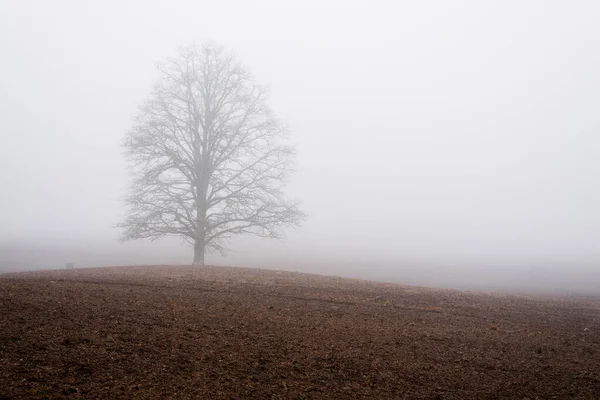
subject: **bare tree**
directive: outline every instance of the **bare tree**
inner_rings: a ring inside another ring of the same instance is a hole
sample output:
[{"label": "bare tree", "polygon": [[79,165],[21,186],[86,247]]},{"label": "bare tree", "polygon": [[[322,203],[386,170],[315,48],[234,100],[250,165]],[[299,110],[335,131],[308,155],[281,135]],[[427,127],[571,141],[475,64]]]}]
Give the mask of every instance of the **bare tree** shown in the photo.
[{"label": "bare tree", "polygon": [[305,217],[296,204],[285,199],[281,188],[292,170],[294,150],[287,142],[287,129],[275,118],[265,102],[267,90],[257,84],[236,58],[222,49],[205,45],[182,48],[177,58],[167,59],[159,65],[160,78],[148,100],[142,105],[131,130],[126,134],[124,145],[133,176],[131,191],[127,199],[128,215],[120,226],[124,229],[123,240],[146,238],[153,240],[166,236],[180,236],[194,245],[194,264],[203,265],[205,253],[210,250],[226,251],[225,243],[234,235],[249,234],[278,239],[284,227],[297,226]]}]

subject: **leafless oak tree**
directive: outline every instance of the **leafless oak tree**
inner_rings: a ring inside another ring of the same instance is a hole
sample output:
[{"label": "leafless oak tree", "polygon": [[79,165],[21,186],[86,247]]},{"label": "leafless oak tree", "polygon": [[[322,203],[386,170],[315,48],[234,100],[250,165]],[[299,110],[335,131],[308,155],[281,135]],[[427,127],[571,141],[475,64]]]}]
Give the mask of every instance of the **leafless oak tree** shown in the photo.
[{"label": "leafless oak tree", "polygon": [[282,228],[299,225],[304,216],[295,203],[285,199],[282,189],[291,170],[295,151],[287,142],[287,129],[275,118],[265,102],[267,90],[257,84],[236,58],[222,49],[205,45],[182,48],[177,58],[167,59],[159,65],[160,78],[147,101],[141,106],[132,128],[126,135],[124,143],[133,178],[130,194],[127,199],[128,213],[120,227],[124,228],[123,240],[146,238],[153,240],[166,236],[180,236],[194,245],[194,264],[203,265],[205,253],[210,250],[225,252],[227,241],[234,235],[249,234],[278,239],[282,234]]}]

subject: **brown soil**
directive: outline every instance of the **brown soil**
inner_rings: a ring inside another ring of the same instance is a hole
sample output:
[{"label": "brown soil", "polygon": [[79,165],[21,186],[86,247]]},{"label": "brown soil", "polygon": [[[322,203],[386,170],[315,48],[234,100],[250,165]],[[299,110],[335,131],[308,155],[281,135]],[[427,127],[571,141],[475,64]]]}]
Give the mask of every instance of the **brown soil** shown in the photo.
[{"label": "brown soil", "polygon": [[129,267],[52,271],[0,276],[0,399],[109,398],[290,399],[600,399],[600,299],[548,299],[482,294],[419,288],[293,273],[232,268]]}]

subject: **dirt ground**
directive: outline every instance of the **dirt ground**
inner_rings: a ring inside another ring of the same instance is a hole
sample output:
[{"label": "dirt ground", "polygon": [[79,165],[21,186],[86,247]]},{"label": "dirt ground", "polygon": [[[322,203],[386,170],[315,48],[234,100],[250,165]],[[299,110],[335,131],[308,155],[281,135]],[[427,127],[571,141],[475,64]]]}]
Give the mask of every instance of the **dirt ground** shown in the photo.
[{"label": "dirt ground", "polygon": [[235,268],[147,267],[125,267],[36,272],[0,276],[0,399],[104,398],[289,399],[600,399],[600,299],[547,298],[482,294],[411,287],[294,273]]}]

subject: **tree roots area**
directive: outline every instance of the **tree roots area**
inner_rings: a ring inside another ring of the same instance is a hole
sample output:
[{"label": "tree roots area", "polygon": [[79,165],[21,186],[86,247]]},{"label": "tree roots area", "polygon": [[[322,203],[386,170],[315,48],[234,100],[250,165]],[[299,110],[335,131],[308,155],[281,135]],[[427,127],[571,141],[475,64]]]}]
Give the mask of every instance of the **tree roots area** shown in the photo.
[{"label": "tree roots area", "polygon": [[237,268],[160,266],[96,268],[0,275],[0,399],[118,399],[502,399],[600,399],[600,300],[592,298],[516,296],[430,289],[278,271]]}]

